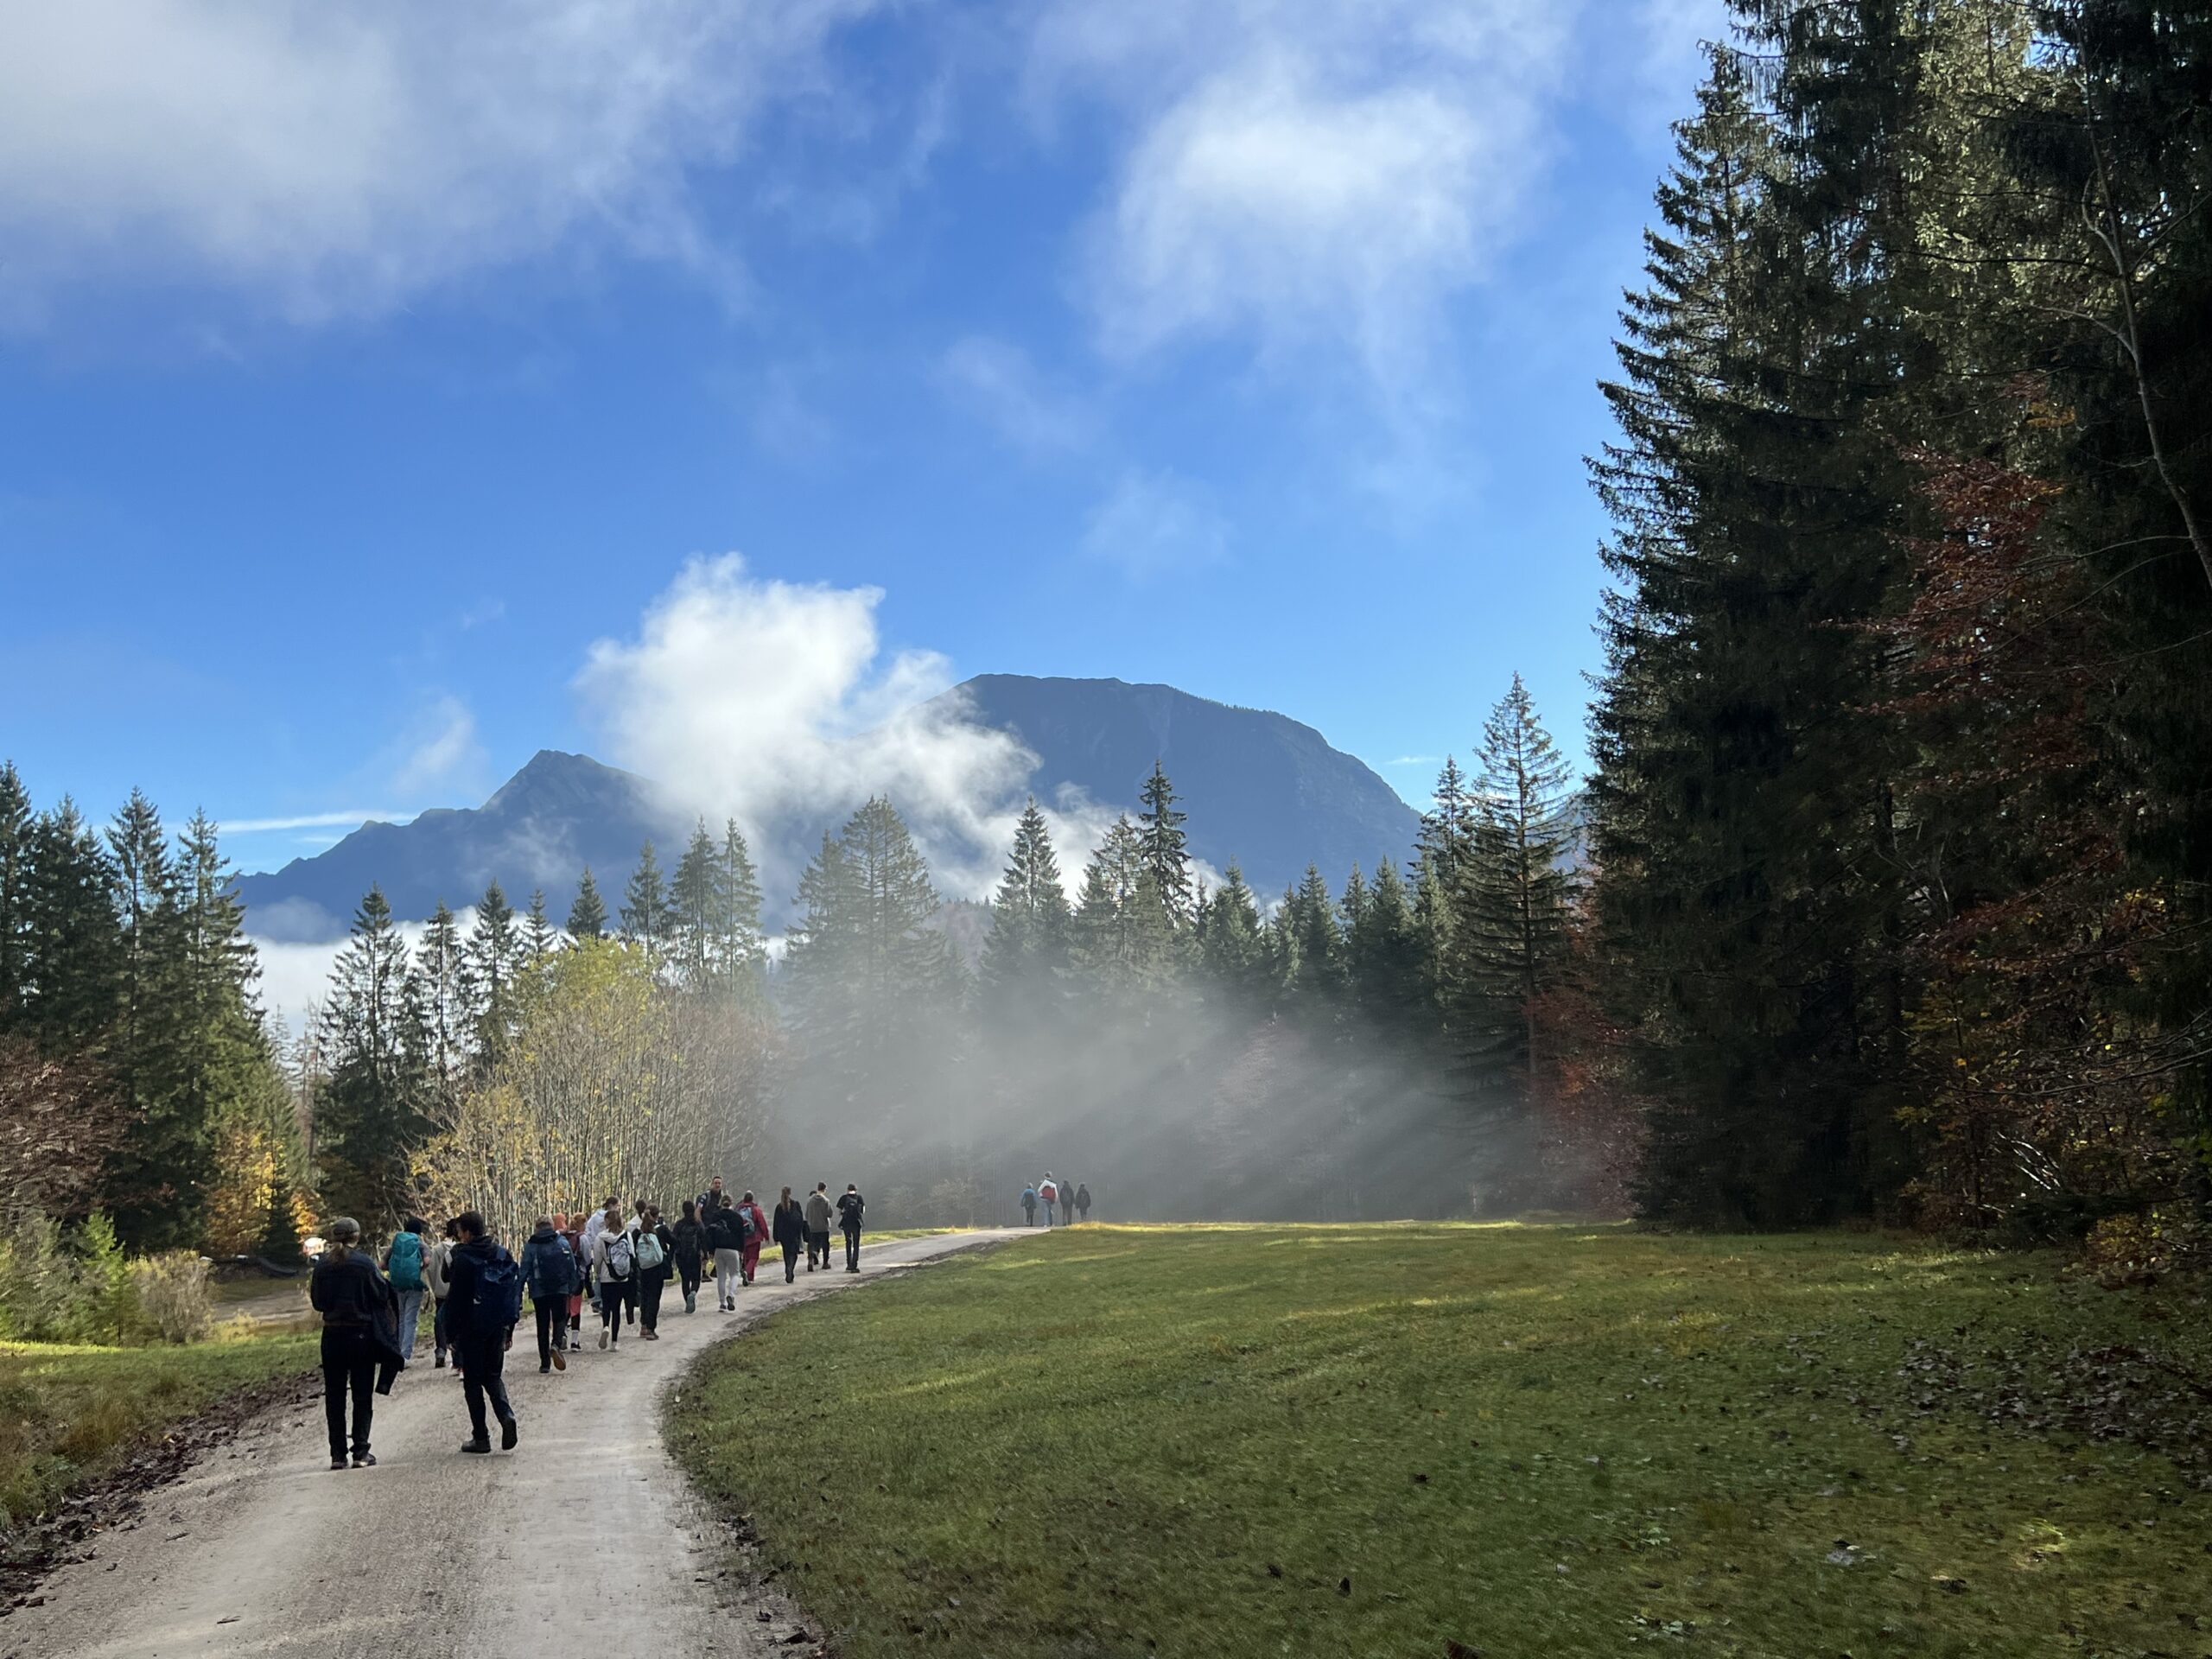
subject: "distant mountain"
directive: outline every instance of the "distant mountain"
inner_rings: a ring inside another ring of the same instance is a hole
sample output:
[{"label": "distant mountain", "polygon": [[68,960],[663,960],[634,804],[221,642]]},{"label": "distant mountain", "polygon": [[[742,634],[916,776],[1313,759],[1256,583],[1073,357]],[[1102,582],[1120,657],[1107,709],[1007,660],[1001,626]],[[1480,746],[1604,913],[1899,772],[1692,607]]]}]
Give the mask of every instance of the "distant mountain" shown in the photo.
[{"label": "distant mountain", "polygon": [[[1338,884],[1352,866],[1406,857],[1418,827],[1417,815],[1365,764],[1330,747],[1319,733],[1277,713],[1233,708],[1161,685],[987,674],[939,699],[979,724],[1014,733],[1039,760],[1029,786],[1049,803],[1071,786],[1102,805],[1134,810],[1155,759],[1164,763],[1188,814],[1191,851],[1218,870],[1236,858],[1263,899],[1278,893],[1314,861]],[[495,878],[518,907],[540,887],[556,922],[565,917],[581,868],[590,864],[613,911],[644,841],[654,839],[671,868],[687,827],[646,780],[581,755],[543,750],[479,809],[433,809],[405,825],[370,823],[322,853],[240,881],[251,931],[266,938],[309,941],[338,937],[371,884],[380,884],[399,918],[420,920],[442,899],[457,910],[473,903]],[[803,863],[823,826],[810,826],[791,842],[790,863]],[[1076,873],[1089,849],[1062,848],[1063,865]],[[770,893],[772,911],[789,895]]]}]

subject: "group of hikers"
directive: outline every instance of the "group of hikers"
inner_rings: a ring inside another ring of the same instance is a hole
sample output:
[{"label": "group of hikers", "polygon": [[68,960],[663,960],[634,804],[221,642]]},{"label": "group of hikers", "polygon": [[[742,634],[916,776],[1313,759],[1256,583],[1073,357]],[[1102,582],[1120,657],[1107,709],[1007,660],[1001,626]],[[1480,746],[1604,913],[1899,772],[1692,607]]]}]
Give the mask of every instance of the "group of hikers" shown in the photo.
[{"label": "group of hikers", "polygon": [[390,1394],[394,1378],[412,1359],[426,1301],[430,1303],[435,1369],[452,1366],[461,1376],[471,1432],[462,1452],[491,1452],[490,1419],[498,1420],[503,1450],[518,1445],[518,1425],[503,1380],[505,1357],[521,1319],[525,1289],[533,1310],[541,1373],[567,1370],[567,1353],[582,1349],[585,1308],[597,1312],[599,1349],[616,1348],[627,1325],[645,1341],[655,1341],[665,1290],[672,1278],[680,1285],[685,1313],[696,1313],[702,1285],[713,1283],[721,1313],[734,1312],[740,1289],[753,1283],[765,1244],[780,1246],[786,1284],[795,1281],[802,1249],[810,1272],[832,1267],[832,1224],[843,1236],[846,1272],[858,1274],[864,1201],[855,1184],[833,1199],[825,1181],[801,1198],[785,1186],[772,1214],[764,1215],[751,1190],[734,1197],[719,1175],[670,1223],[648,1199],[628,1205],[610,1194],[594,1211],[541,1216],[517,1256],[495,1239],[480,1212],[454,1215],[435,1242],[424,1218],[410,1216],[379,1261],[363,1249],[360,1224],[349,1217],[332,1220],[309,1281],[310,1304],[322,1317],[321,1357],[332,1470],[374,1466],[370,1441],[375,1394]]},{"label": "group of hikers", "polygon": [[1027,1225],[1034,1227],[1039,1206],[1045,1213],[1045,1225],[1073,1224],[1079,1219],[1086,1219],[1093,1200],[1087,1185],[1057,1180],[1048,1169],[1039,1182],[1024,1188],[1020,1201]]}]

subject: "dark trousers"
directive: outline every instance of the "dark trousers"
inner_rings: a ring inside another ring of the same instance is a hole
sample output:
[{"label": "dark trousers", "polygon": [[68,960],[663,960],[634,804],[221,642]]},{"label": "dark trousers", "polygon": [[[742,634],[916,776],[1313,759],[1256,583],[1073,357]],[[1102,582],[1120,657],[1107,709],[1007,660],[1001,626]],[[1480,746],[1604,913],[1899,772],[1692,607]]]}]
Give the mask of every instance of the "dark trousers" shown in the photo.
[{"label": "dark trousers", "polygon": [[474,1437],[480,1441],[487,1440],[486,1404],[487,1395],[492,1414],[504,1425],[515,1418],[503,1380],[505,1337],[504,1333],[481,1337],[472,1335],[460,1338],[455,1346],[461,1358],[465,1399]]},{"label": "dark trousers", "polygon": [[630,1281],[602,1280],[599,1288],[599,1303],[603,1328],[612,1328],[612,1340],[619,1342],[626,1306],[632,1309],[631,1317],[634,1319],[634,1291]]},{"label": "dark trousers", "polygon": [[820,1266],[827,1268],[831,1262],[831,1244],[829,1231],[808,1233],[807,1239],[810,1271],[816,1266],[818,1259]]},{"label": "dark trousers", "polygon": [[434,1339],[435,1357],[442,1361],[447,1357],[450,1345],[448,1332],[447,1302],[446,1299],[438,1299],[435,1302],[434,1316]]},{"label": "dark trousers", "polygon": [[677,1262],[677,1268],[682,1292],[687,1300],[695,1298],[701,1287],[702,1275],[702,1262],[696,1257],[686,1261],[679,1256]]},{"label": "dark trousers", "polygon": [[639,1287],[639,1306],[638,1323],[641,1330],[650,1332],[656,1328],[660,1306],[667,1281],[664,1274],[648,1274],[640,1281]]},{"label": "dark trousers", "polygon": [[326,1327],[321,1333],[321,1353],[327,1424],[332,1459],[345,1458],[348,1450],[346,1402],[349,1391],[352,1398],[351,1452],[354,1457],[366,1456],[370,1450],[373,1393],[378,1355],[369,1331],[358,1327]]},{"label": "dark trousers", "polygon": [[843,1232],[848,1270],[856,1273],[859,1269],[859,1262],[861,1232],[858,1228],[846,1228]]},{"label": "dark trousers", "polygon": [[787,1239],[782,1248],[787,1284],[795,1281],[800,1244],[797,1239]]},{"label": "dark trousers", "polygon": [[565,1347],[568,1322],[567,1298],[563,1295],[534,1302],[537,1344],[542,1368],[550,1366],[552,1351]]}]

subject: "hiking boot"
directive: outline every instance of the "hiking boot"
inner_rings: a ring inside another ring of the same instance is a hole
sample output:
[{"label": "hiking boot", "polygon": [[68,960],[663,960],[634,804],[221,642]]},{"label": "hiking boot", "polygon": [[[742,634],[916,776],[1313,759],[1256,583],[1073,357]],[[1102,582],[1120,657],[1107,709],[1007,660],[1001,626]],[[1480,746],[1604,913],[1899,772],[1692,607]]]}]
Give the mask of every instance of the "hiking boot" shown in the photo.
[{"label": "hiking boot", "polygon": [[501,1444],[502,1449],[512,1451],[519,1441],[518,1419],[510,1416],[502,1422]]},{"label": "hiking boot", "polygon": [[553,1368],[557,1370],[565,1371],[566,1364],[564,1351],[556,1348],[552,1351],[551,1361]]},{"label": "hiking boot", "polygon": [[434,1363],[434,1369],[446,1369],[448,1365],[448,1360],[446,1355],[440,1354],[435,1357]]},{"label": "hiking boot", "polygon": [[468,1454],[487,1454],[493,1450],[488,1438],[485,1439],[472,1439],[463,1443],[459,1449],[461,1452]]},{"label": "hiking boot", "polygon": [[347,1459],[342,1455],[335,1455],[331,1459],[330,1468],[334,1471],[344,1471],[349,1467]]},{"label": "hiking boot", "polygon": [[374,1466],[377,1462],[376,1457],[371,1452],[361,1452],[354,1455],[352,1461],[352,1466],[355,1468],[364,1468]]}]

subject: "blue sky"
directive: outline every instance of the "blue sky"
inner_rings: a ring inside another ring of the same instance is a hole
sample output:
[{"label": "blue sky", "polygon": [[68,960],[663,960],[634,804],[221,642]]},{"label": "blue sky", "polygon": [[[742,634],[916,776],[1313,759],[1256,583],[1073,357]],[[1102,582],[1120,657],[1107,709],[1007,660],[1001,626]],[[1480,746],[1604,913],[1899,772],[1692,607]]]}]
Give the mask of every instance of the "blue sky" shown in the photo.
[{"label": "blue sky", "polygon": [[[140,783],[175,817],[200,804],[226,822],[239,862],[262,868],[336,837],[357,816],[476,801],[541,746],[659,768],[760,729],[850,730],[905,696],[982,671],[1120,676],[1292,714],[1368,760],[1414,801],[1518,668],[1561,740],[1579,753],[1603,531],[1580,463],[1608,432],[1599,393],[1615,308],[1718,5],[1708,0],[1136,0],[964,3],[342,5],[92,3],[12,10],[0,27],[0,738],[41,802],[66,790],[102,817]],[[667,717],[698,686],[654,656],[706,614],[692,667],[743,650],[761,706],[721,696],[715,726]]]}]

